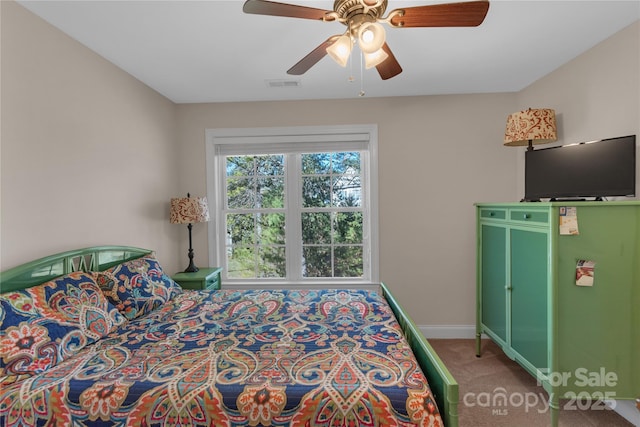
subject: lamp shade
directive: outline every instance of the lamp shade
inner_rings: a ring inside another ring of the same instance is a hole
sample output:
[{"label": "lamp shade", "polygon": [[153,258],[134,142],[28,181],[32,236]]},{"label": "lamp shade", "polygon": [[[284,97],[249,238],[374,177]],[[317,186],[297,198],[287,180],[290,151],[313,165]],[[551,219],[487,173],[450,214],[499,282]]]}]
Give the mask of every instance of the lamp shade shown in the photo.
[{"label": "lamp shade", "polygon": [[373,22],[369,22],[361,25],[358,31],[359,46],[363,53],[373,53],[381,49],[385,42],[385,31],[381,24]]},{"label": "lamp shade", "polygon": [[209,211],[206,197],[189,197],[185,198],[172,198],[170,206],[170,223],[187,224],[205,222],[209,221]]},{"label": "lamp shade", "polygon": [[383,62],[388,58],[388,54],[382,48],[377,51],[372,53],[364,53],[365,65],[365,69],[369,69],[378,65]]},{"label": "lamp shade", "polygon": [[554,109],[529,109],[508,115],[504,139],[504,145],[509,146],[519,146],[543,144],[557,140],[557,135],[555,113]]},{"label": "lamp shade", "polygon": [[351,38],[346,34],[341,36],[330,46],[326,50],[327,54],[337,63],[341,66],[346,68],[351,51],[352,47]]}]

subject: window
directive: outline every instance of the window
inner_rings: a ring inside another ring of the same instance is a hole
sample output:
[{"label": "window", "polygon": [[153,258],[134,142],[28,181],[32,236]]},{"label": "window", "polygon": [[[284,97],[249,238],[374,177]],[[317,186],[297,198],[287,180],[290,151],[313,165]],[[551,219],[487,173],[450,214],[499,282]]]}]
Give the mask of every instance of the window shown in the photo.
[{"label": "window", "polygon": [[370,283],[378,280],[377,263],[377,193],[376,126],[245,129],[219,129],[207,131],[207,187],[214,223],[209,226],[210,264],[222,266],[226,286],[256,284],[300,285]]}]

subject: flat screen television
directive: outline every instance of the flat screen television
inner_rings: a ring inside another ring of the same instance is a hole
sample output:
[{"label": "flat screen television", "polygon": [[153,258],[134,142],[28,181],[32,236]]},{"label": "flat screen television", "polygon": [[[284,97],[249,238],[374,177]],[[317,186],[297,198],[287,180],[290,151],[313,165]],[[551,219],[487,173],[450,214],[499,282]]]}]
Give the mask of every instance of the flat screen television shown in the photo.
[{"label": "flat screen television", "polygon": [[599,201],[606,197],[625,196],[635,196],[636,178],[636,135],[630,135],[591,142],[532,150],[525,153],[525,201],[535,201],[546,198],[553,200],[591,198]]}]

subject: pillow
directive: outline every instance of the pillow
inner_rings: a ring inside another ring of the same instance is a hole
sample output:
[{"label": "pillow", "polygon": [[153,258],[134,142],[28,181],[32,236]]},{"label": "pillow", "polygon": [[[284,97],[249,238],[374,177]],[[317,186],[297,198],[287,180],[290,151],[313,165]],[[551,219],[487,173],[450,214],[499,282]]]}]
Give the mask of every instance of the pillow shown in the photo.
[{"label": "pillow", "polygon": [[182,292],[182,288],[165,273],[153,253],[140,258],[122,263],[102,272],[93,272],[97,284],[109,300],[127,319],[131,320],[155,309],[171,299],[176,295]]},{"label": "pillow", "polygon": [[43,371],[70,357],[84,347],[98,340],[112,331],[126,320],[107,299],[96,284],[92,274],[81,272],[75,272],[31,288],[0,294],[0,375],[4,382],[11,382],[24,376],[30,376]]}]

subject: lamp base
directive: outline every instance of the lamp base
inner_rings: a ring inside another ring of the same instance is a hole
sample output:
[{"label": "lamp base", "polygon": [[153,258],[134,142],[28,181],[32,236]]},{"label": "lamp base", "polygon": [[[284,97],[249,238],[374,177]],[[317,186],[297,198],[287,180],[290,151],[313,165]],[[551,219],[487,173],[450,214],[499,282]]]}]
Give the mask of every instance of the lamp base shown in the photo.
[{"label": "lamp base", "polygon": [[199,270],[199,268],[197,267],[192,263],[190,263],[188,267],[183,271],[189,273],[200,271]]},{"label": "lamp base", "polygon": [[189,238],[189,251],[188,249],[189,264],[187,268],[184,272],[195,272],[199,271],[198,267],[196,267],[193,260],[194,256],[194,252],[192,246],[192,234],[191,236],[192,228],[192,224],[190,223],[188,224]]}]

